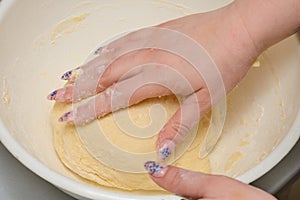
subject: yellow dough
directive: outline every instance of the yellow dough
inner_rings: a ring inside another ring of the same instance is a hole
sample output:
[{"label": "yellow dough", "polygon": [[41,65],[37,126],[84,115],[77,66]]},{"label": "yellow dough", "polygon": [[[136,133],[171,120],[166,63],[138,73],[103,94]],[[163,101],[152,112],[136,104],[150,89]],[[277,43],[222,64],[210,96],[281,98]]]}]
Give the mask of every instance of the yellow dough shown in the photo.
[{"label": "yellow dough", "polygon": [[[130,191],[138,190],[149,191],[157,191],[163,190],[152,182],[147,173],[130,173],[117,170],[103,164],[94,157],[86,148],[75,126],[63,123],[59,123],[57,120],[61,115],[71,109],[70,105],[55,103],[51,116],[54,132],[55,148],[59,157],[66,167],[89,182],[91,181],[100,185]],[[106,116],[93,122],[98,124],[106,138],[113,144],[124,150],[137,153],[155,151],[158,128],[152,127],[154,131],[153,136],[145,138],[137,138],[127,134],[114,122],[122,118],[122,112],[128,111],[131,119],[136,126],[141,127],[145,127],[151,123],[151,117],[155,117],[155,114],[160,115],[161,110],[153,108],[160,106],[164,109],[165,113],[163,121],[166,122],[175,112],[178,107],[178,101],[174,96],[169,97],[157,98],[146,100],[127,109],[116,112],[120,117],[114,119],[112,113]],[[207,158],[201,160],[198,156],[201,143],[204,137],[210,121],[205,117],[199,124],[197,135],[188,149],[180,158],[173,163],[173,165],[197,171],[208,173],[210,172],[210,164]],[[79,128],[88,130],[90,126],[88,125]]]}]

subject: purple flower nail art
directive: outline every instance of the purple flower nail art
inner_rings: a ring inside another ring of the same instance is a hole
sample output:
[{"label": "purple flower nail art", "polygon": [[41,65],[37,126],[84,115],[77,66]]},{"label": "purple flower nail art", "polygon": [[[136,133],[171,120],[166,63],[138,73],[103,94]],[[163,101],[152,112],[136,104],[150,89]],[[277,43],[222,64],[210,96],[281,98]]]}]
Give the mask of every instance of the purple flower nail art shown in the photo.
[{"label": "purple flower nail art", "polygon": [[104,47],[99,47],[94,53],[94,55],[99,54],[100,54],[103,48]]},{"label": "purple flower nail art", "polygon": [[164,176],[165,173],[167,169],[167,166],[163,164],[155,162],[156,161],[148,161],[144,164],[144,168],[148,171],[147,172],[153,176],[157,177],[161,177]]},{"label": "purple flower nail art", "polygon": [[60,117],[58,121],[61,122],[70,121],[72,119],[72,115],[73,115],[71,111],[70,111],[66,113]]},{"label": "purple flower nail art", "polygon": [[62,75],[61,78],[63,80],[68,80],[72,75],[72,70],[71,70],[67,72]]},{"label": "purple flower nail art", "polygon": [[165,160],[174,152],[175,148],[175,144],[174,142],[170,140],[165,140],[167,141],[164,141],[161,148],[159,148],[158,153],[158,159],[162,161]]},{"label": "purple flower nail art", "polygon": [[57,94],[57,90],[54,91],[48,95],[47,99],[51,100],[55,100],[55,98]]},{"label": "purple flower nail art", "polygon": [[171,152],[172,153],[168,147],[165,148],[160,151],[161,155],[162,153],[163,158],[162,159],[164,160],[169,157],[170,154],[171,156]]}]

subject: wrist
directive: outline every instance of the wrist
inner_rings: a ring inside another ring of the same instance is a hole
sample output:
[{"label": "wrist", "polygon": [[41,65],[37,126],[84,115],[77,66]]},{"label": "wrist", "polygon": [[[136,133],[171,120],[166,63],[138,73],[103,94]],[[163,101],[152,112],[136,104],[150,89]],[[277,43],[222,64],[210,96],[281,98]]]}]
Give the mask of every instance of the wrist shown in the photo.
[{"label": "wrist", "polygon": [[217,22],[215,34],[215,45],[213,46],[212,55],[217,65],[220,69],[227,91],[229,91],[234,88],[237,83],[244,77],[254,61],[259,56],[262,51],[262,49],[257,46],[251,37],[236,7],[235,3],[233,3],[215,12],[218,12],[216,19]]}]

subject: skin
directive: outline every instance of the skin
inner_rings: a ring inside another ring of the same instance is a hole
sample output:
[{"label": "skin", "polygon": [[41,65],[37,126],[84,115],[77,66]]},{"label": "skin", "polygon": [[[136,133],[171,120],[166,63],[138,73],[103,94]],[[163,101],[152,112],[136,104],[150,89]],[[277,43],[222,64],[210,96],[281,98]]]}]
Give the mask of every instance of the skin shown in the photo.
[{"label": "skin", "polygon": [[[176,75],[165,75],[163,71],[156,71],[161,69],[159,65],[153,64],[150,68],[148,65],[134,71],[135,67],[141,65],[149,63],[156,63],[169,66],[174,70],[180,73],[187,81],[190,87],[181,84],[177,93],[185,98],[178,110],[159,133],[157,144],[158,150],[166,146],[166,141],[173,141],[176,146],[189,131],[193,125],[212,105],[209,90],[202,76],[191,67],[189,63],[179,57],[158,49],[147,49],[131,52],[116,58],[116,55],[131,45],[139,41],[143,36],[142,31],[137,31],[109,44],[98,51],[98,56],[90,62],[76,69],[73,74],[80,73],[76,76],[64,77],[71,85],[57,90],[48,96],[49,99],[67,103],[80,100],[87,97],[96,95],[92,101],[82,104],[75,110],[63,116],[60,120],[70,123],[83,124],[121,108],[129,106],[148,98],[167,95],[173,92],[169,88],[155,84],[143,85],[132,93],[128,93],[127,91],[142,83],[141,80],[149,78],[159,81],[156,74],[163,74],[165,84],[175,84],[177,80]],[[238,0],[220,9],[206,13],[195,14],[163,23],[155,26],[180,32],[191,38],[206,49],[218,68],[223,81],[226,93],[230,92],[246,74],[253,62],[260,53],[272,45],[293,34],[300,25],[300,0]],[[171,192],[184,196],[201,199],[257,199],[270,200],[275,198],[265,192],[232,179],[221,176],[206,175],[198,172],[193,172],[168,166],[164,168],[164,175],[158,177],[152,174],[151,178],[160,186]],[[181,116],[184,112],[193,113],[193,106],[198,106],[201,116],[192,114],[182,120]],[[120,95],[116,97],[120,104],[114,107],[111,102],[113,91],[117,91]],[[148,40],[154,42],[160,38],[148,35]]]},{"label": "skin", "polygon": [[156,172],[150,176],[154,182],[163,188],[178,195],[195,199],[216,200],[276,200],[273,196],[259,189],[240,182],[236,180],[223,176],[209,175],[198,172],[190,171],[183,169],[171,166],[165,166],[160,172]]}]

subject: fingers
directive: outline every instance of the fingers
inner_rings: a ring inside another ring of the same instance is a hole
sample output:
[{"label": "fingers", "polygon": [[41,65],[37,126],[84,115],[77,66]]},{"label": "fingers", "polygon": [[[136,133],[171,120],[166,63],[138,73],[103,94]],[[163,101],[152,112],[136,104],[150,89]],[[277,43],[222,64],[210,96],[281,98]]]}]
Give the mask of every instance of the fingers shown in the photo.
[{"label": "fingers", "polygon": [[47,97],[48,100],[54,100],[58,102],[62,102],[63,104],[63,102],[68,103],[72,101],[73,100],[72,96],[73,98],[73,86],[66,86],[68,87],[61,88],[54,91],[50,93]]},{"label": "fingers", "polygon": [[61,77],[62,80],[67,80],[69,84],[66,87],[55,90],[48,95],[47,99],[56,101],[61,102],[74,102],[93,95],[105,89],[99,82],[102,74],[106,68],[107,65],[110,61],[109,51],[105,51],[105,47],[101,47],[94,52],[96,57],[83,65],[72,70],[65,72]]},{"label": "fingers", "polygon": [[[51,93],[47,98],[51,100],[56,100],[60,102],[65,102],[76,101],[93,95],[104,90],[117,82],[134,75],[133,73],[126,73],[136,66],[142,65],[146,63],[159,63],[174,67],[185,77],[195,77],[190,80],[194,90],[197,90],[202,83],[202,78],[193,67],[189,67],[189,69],[185,66],[190,66],[190,63],[176,54],[159,49],[168,49],[168,47],[174,47],[174,44],[177,40],[177,35],[172,34],[172,40],[166,40],[160,36],[167,31],[164,29],[150,28],[148,29],[143,29],[128,34],[112,42],[106,46],[96,51],[98,56],[86,64],[63,74],[61,78],[64,80],[68,80],[69,83],[73,83],[73,89],[60,89]],[[175,49],[180,53],[183,49]],[[73,99],[69,99],[71,95]],[[178,81],[174,81],[175,84]]]},{"label": "fingers", "polygon": [[[122,76],[136,66],[151,62],[152,63],[159,63],[168,65],[179,69],[180,73],[186,77],[196,76],[195,70],[191,68],[192,69],[187,70],[186,66],[188,62],[176,55],[159,49],[163,49],[174,46],[174,42],[178,41],[176,36],[170,41],[163,38],[160,36],[167,30],[163,29],[149,29],[144,29],[130,33],[112,42],[106,46],[96,51],[98,56],[86,64],[63,74],[61,78],[64,80],[68,80],[69,83],[74,83],[74,87],[73,92],[78,91],[75,95],[72,94],[73,99],[69,100],[70,93],[64,93],[63,89],[51,93],[48,98],[51,100],[58,100],[61,102],[77,101],[83,98],[91,96],[109,87],[123,78],[129,78]],[[200,77],[191,80],[194,89],[200,89],[198,87],[201,82]],[[68,94],[65,99],[63,94]]]},{"label": "fingers", "polygon": [[194,126],[198,123],[200,118],[202,114],[208,110],[211,106],[209,93],[207,89],[201,89],[195,93],[191,95],[183,102],[178,110],[166,124],[163,129],[159,133],[157,142],[158,154],[158,160],[162,161],[167,159],[175,150],[176,146],[180,144],[186,137],[191,131]]},{"label": "fingers", "polygon": [[276,200],[276,198],[269,194],[259,189],[230,178],[224,176],[204,174],[200,172],[191,171],[171,166],[167,166],[163,164],[152,161],[149,161],[144,164],[146,171],[150,174],[150,178],[157,184],[161,187],[173,193],[177,194],[181,196],[188,197],[194,199],[204,199],[209,200],[216,199],[245,200]]},{"label": "fingers", "polygon": [[91,121],[98,117],[98,118],[115,111],[129,106],[137,103],[145,99],[159,96],[163,96],[171,94],[171,91],[164,87],[160,85],[152,84],[139,84],[143,78],[141,74],[140,76],[135,76],[128,79],[122,81],[108,88],[104,91],[100,93],[87,102],[80,105],[73,110],[62,115],[59,121],[71,123],[78,124],[82,125]]},{"label": "fingers", "polygon": [[[56,90],[50,93],[47,98],[50,100],[54,100],[60,102],[75,102],[88,97],[96,94],[102,91],[111,86],[115,83],[127,79],[140,73],[143,69],[142,67],[135,69],[135,66],[141,66],[146,63],[147,63],[150,58],[148,51],[141,51],[137,53],[135,51],[124,56],[112,63],[106,67],[103,65],[99,67],[98,65],[100,62],[98,61],[100,58],[95,59],[83,66],[74,70],[66,72],[62,77],[67,80],[72,84],[62,88]],[[152,53],[151,55],[152,59],[154,56]],[[154,75],[157,76],[157,73]]]},{"label": "fingers", "polygon": [[[62,80],[66,80],[70,83],[75,83],[75,84],[66,88],[62,88],[54,91],[49,94],[47,98],[50,100],[55,100],[59,102],[69,102],[81,100],[82,98],[86,98],[95,94],[107,88],[119,80],[122,75],[132,67],[139,64],[135,64],[134,61],[144,59],[131,59],[134,58],[143,58],[143,56],[131,56],[132,52],[137,48],[132,41],[138,39],[138,35],[139,35],[145,38],[145,35],[138,34],[137,32],[133,32],[112,42],[106,46],[98,48],[94,53],[96,57],[85,64],[72,70],[65,72],[61,77]],[[111,64],[116,60],[120,60],[108,69],[106,68]],[[117,59],[128,53],[129,54],[122,59]],[[106,71],[105,76],[101,78],[104,71]],[[77,94],[73,94],[76,90]]]},{"label": "fingers", "polygon": [[64,73],[61,77],[62,80],[66,80],[70,83],[76,82],[74,81],[78,79],[98,78],[97,75],[101,74],[104,70],[105,66],[108,62],[108,58],[107,60],[104,55],[98,55],[98,56],[86,63],[81,66],[74,69],[68,71]]},{"label": "fingers", "polygon": [[[193,92],[193,88],[189,85],[189,81],[183,76],[175,70],[168,66],[152,63],[148,64],[142,65],[132,69],[121,77],[120,77],[118,82],[112,85],[91,100],[75,109],[71,114],[63,115],[60,121],[65,121],[77,124],[83,124],[89,122],[97,117],[101,117],[109,113],[129,106],[148,98],[167,95],[173,93],[185,96]],[[77,96],[76,93],[77,89],[75,85],[73,88],[73,96],[80,97],[83,91],[79,90]],[[60,93],[56,92],[54,95],[57,100]],[[192,114],[184,113],[188,116],[184,117],[189,119]],[[53,95],[51,94],[51,99]]]},{"label": "fingers", "polygon": [[171,192],[181,196],[193,198],[197,199],[200,198],[211,198],[207,195],[207,191],[209,187],[215,187],[209,183],[211,178],[210,175],[202,174],[204,173],[190,171],[183,169],[154,162],[155,161],[147,161],[144,166],[147,172],[149,173],[152,180],[161,187]]},{"label": "fingers", "polygon": [[98,80],[94,79],[91,79],[87,81],[84,80],[76,81],[76,83],[72,84],[56,90],[50,93],[47,97],[48,100],[54,100],[58,102],[64,103],[75,102],[93,95],[103,90],[102,86],[98,84]]},{"label": "fingers", "polygon": [[70,83],[74,83],[77,78],[81,78],[86,79],[86,77],[91,78],[90,76],[95,75],[95,76],[98,75],[97,72],[101,72],[100,73],[104,70],[104,66],[108,63],[108,59],[106,59],[107,55],[102,51],[106,48],[102,47],[99,47],[94,53],[94,58],[89,61],[86,63],[74,69],[68,71],[64,73],[61,77],[62,80],[66,80]]},{"label": "fingers", "polygon": [[[110,51],[105,48],[107,47],[101,47],[95,51],[95,55],[99,55],[85,64],[72,70],[65,72],[61,77],[62,80],[67,80],[69,84],[65,87],[55,90],[48,95],[47,98],[49,100],[53,100],[64,103],[71,102],[75,102],[85,98],[89,97],[98,93],[108,87],[103,87],[100,82],[102,75],[105,70],[107,65],[110,61],[110,54],[109,56]],[[116,81],[113,77],[114,77],[112,73],[112,83]]]},{"label": "fingers", "polygon": [[47,98],[49,100],[55,100],[55,101],[64,103],[71,102],[75,102],[93,95],[104,89],[99,83],[99,80],[103,71],[104,71],[104,65],[99,66],[95,67],[98,69],[91,70],[87,68],[92,68],[93,64],[89,63],[92,65],[83,66],[67,72],[60,77],[64,80],[68,80],[68,82],[73,84],[70,84],[65,87],[55,90],[48,95]]}]

